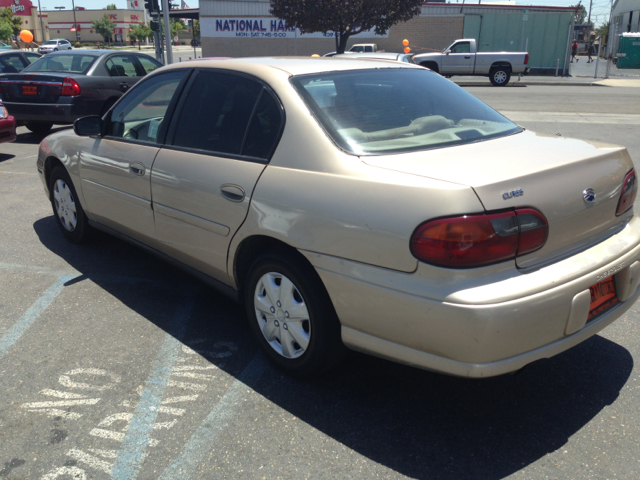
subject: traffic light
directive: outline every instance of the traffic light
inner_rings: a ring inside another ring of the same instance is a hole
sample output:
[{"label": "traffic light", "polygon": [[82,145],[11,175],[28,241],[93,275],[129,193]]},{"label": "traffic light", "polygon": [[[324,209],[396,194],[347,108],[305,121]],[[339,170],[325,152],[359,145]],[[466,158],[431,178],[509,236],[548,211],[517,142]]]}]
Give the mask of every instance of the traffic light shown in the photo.
[{"label": "traffic light", "polygon": [[159,22],[155,21],[151,20],[153,21],[150,21],[150,26],[151,30],[155,32],[160,31]]},{"label": "traffic light", "polygon": [[158,0],[145,0],[145,8],[150,12],[156,12],[160,10]]},{"label": "traffic light", "polygon": [[171,3],[173,2],[168,2],[168,6],[169,10],[176,9],[178,8],[178,5],[176,4]]}]

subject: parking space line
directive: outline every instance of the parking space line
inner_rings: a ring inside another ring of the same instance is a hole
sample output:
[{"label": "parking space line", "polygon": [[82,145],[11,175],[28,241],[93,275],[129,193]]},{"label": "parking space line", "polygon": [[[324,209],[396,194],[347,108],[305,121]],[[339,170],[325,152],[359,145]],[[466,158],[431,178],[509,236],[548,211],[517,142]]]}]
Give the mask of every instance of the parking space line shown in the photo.
[{"label": "parking space line", "polygon": [[177,358],[188,321],[194,308],[196,299],[194,293],[185,293],[172,319],[171,332],[166,334],[164,341],[156,357],[151,371],[134,412],[111,472],[111,478],[116,480],[135,479],[146,455],[147,446],[152,442],[151,435],[166,387],[170,384],[169,378]]},{"label": "parking space line", "polygon": [[62,275],[42,294],[20,318],[0,339],[0,360],[39,317],[44,310],[48,307],[64,288],[64,284],[76,277],[72,275]]},{"label": "parking space line", "polygon": [[265,358],[259,352],[245,368],[227,391],[220,399],[196,431],[190,438],[179,455],[164,471],[157,480],[185,480],[191,477],[202,460],[212,447],[226,427],[228,422],[242,405],[242,399],[246,396],[247,388],[253,389],[268,366]]}]

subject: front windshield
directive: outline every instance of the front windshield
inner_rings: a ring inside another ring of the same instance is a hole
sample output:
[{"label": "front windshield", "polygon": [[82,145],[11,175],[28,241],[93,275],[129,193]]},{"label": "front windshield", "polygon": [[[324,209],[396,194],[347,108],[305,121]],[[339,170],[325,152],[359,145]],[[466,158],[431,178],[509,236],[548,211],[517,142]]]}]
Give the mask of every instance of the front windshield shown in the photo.
[{"label": "front windshield", "polygon": [[424,69],[390,68],[327,73],[292,77],[291,81],[325,130],[338,146],[347,152],[358,155],[375,155],[432,149],[477,142],[521,132],[519,127],[461,88],[437,74]]},{"label": "front windshield", "polygon": [[56,45],[57,43],[58,42],[54,41],[49,40],[51,41],[47,41],[42,45]]},{"label": "front windshield", "polygon": [[23,70],[23,72],[53,72],[86,73],[94,62],[97,57],[92,55],[65,54],[61,55],[50,54],[41,58]]}]

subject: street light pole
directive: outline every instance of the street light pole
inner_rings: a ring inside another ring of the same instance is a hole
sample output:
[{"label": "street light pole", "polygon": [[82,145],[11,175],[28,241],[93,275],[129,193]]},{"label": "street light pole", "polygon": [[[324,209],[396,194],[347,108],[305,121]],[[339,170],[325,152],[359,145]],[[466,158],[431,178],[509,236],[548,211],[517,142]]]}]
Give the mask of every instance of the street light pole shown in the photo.
[{"label": "street light pole", "polygon": [[74,0],[72,0],[73,15],[74,19],[74,24],[75,32],[76,42],[78,42],[78,27],[76,19],[76,12],[75,7]]},{"label": "street light pole", "polygon": [[40,21],[41,25],[42,43],[44,43],[45,39],[43,23],[42,18],[42,13],[40,4],[40,0],[38,0],[38,6]]}]

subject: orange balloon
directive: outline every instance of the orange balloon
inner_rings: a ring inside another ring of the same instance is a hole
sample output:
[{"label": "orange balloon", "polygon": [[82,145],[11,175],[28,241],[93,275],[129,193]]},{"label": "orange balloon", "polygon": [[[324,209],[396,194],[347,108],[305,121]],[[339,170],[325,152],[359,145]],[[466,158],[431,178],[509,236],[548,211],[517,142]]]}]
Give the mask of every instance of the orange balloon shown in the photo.
[{"label": "orange balloon", "polygon": [[409,41],[406,39],[404,39],[403,42],[402,42],[405,47],[409,45]]},{"label": "orange balloon", "polygon": [[26,43],[29,43],[33,41],[33,35],[30,31],[26,30],[22,30],[20,33],[20,39]]},{"label": "orange balloon", "polygon": [[407,55],[411,50],[409,47],[405,47],[404,50],[404,51]]}]

